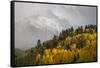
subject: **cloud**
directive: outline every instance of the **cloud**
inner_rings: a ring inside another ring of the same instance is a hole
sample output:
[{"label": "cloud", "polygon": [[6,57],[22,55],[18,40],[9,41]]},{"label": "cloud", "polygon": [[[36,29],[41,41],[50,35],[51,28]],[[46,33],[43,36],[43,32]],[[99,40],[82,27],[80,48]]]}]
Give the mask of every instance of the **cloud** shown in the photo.
[{"label": "cloud", "polygon": [[72,26],[75,27],[82,25],[91,24],[96,24],[96,8],[94,7],[75,6],[67,5],[55,5],[41,4],[33,3],[35,4],[31,3],[21,3],[17,2],[16,4],[15,2],[15,47],[17,48],[26,49],[32,47],[36,45],[38,39],[40,39],[42,42],[48,40],[52,38],[54,34],[59,35],[59,34],[61,31],[66,29]]},{"label": "cloud", "polygon": [[57,31],[59,34],[59,31],[60,33],[63,28],[64,27],[60,25],[60,24],[56,19],[43,16],[39,16],[36,20],[32,19],[30,21],[30,25],[31,25],[39,29],[45,30],[46,29],[50,31],[54,31],[52,32]]}]

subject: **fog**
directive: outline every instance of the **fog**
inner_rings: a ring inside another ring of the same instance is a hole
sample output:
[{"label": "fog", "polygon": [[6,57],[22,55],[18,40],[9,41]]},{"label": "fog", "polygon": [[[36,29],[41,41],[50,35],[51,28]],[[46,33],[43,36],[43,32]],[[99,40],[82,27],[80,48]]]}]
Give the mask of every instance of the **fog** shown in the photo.
[{"label": "fog", "polygon": [[82,25],[83,26],[89,24],[95,24],[96,26],[96,7],[80,6],[64,5],[45,4],[33,3],[29,3],[15,2],[15,48],[19,48],[20,49],[25,50],[32,47],[36,46],[37,40],[40,39],[41,41],[42,42],[50,39],[54,36],[52,35],[59,35],[59,33],[63,30],[71,27],[72,25],[75,28]]}]

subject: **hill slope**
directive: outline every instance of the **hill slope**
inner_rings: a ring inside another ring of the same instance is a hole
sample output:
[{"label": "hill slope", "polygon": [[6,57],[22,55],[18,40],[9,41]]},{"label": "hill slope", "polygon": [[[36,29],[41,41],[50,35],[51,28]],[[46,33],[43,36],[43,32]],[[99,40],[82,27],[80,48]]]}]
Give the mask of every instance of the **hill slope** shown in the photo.
[{"label": "hill slope", "polygon": [[82,26],[81,26],[74,30],[73,27],[70,28],[62,31],[59,36],[54,35],[54,37],[50,40],[44,41],[46,42],[41,43],[41,40],[38,40],[37,42],[37,46],[27,50],[20,56],[16,58],[16,66],[34,65],[50,64],[54,64],[67,63],[85,62],[90,62],[97,61],[97,55],[96,51],[97,45],[96,47],[97,43],[97,29],[96,25],[86,25],[84,29]]}]

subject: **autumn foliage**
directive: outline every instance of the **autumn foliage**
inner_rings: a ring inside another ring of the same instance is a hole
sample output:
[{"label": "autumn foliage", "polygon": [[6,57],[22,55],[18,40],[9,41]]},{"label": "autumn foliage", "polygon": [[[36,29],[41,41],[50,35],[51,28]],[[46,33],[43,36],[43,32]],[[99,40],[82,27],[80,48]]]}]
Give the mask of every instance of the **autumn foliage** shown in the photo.
[{"label": "autumn foliage", "polygon": [[59,35],[59,36],[54,35],[54,37],[50,40],[46,41],[42,43],[40,42],[42,41],[38,40],[37,45],[37,46],[25,51],[25,53],[20,56],[19,56],[15,59],[16,63],[16,66],[31,65],[37,65],[52,64],[68,63],[84,62],[92,62],[97,60],[97,51],[96,53],[97,49],[97,29],[96,25],[86,25],[84,28],[81,26],[76,29],[73,29],[73,27],[70,28],[62,31]]}]

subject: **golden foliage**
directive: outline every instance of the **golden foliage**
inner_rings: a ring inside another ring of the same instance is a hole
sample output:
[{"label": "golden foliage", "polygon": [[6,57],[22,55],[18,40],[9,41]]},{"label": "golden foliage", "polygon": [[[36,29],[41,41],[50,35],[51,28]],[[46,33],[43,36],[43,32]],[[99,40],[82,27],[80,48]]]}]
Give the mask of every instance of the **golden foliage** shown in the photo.
[{"label": "golden foliage", "polygon": [[[47,46],[50,44],[47,42],[43,44],[46,46],[43,46],[43,50],[41,49],[42,47],[41,45],[41,48],[40,48],[42,52],[40,52],[42,53],[38,52],[38,49],[32,50],[35,51],[31,53],[31,50],[28,50],[28,52],[23,54],[22,56],[16,58],[16,64],[17,66],[24,65],[33,65],[31,64],[35,65],[48,64],[52,64],[67,63],[83,62],[97,61],[96,60],[97,54],[96,52],[97,48],[96,44],[97,46],[97,35],[95,29],[84,29],[82,33],[78,33],[72,32],[72,35],[65,35],[65,31],[64,34],[63,38],[64,36],[65,38],[57,40],[56,38],[57,44],[56,46],[53,42],[52,44],[53,41],[49,43],[53,46],[51,48]],[[54,46],[56,47],[53,47]]]}]

